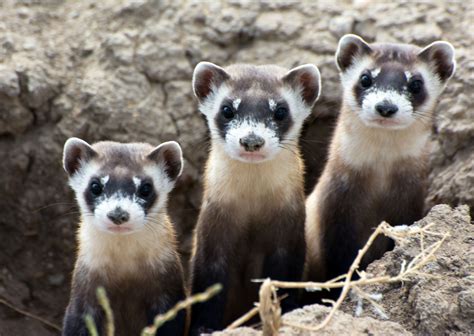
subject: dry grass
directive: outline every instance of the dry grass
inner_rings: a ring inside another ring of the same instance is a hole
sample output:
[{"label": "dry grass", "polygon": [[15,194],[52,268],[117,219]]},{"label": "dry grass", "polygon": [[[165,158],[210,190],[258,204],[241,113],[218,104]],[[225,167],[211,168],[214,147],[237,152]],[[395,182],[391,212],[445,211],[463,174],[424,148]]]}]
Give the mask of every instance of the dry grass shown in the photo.
[{"label": "dry grass", "polygon": [[[115,332],[115,327],[113,314],[105,289],[102,287],[98,287],[96,290],[96,295],[99,303],[103,309],[105,313],[106,319],[106,331],[105,336],[114,336]],[[87,313],[85,317],[85,322],[90,335],[92,336],[99,335],[95,324],[91,315]]]},{"label": "dry grass", "polygon": [[[347,273],[329,281],[321,283],[315,282],[286,282],[267,279],[258,281],[263,281],[260,293],[259,303],[242,318],[231,324],[228,329],[236,328],[259,313],[262,321],[264,336],[278,335],[278,328],[284,325],[308,331],[318,331],[326,327],[331,321],[343,302],[350,292],[358,301],[355,315],[360,315],[362,308],[362,300],[369,302],[382,317],[386,317],[382,307],[376,301],[381,300],[381,295],[367,293],[364,288],[375,284],[391,283],[408,281],[421,276],[432,276],[421,271],[422,267],[435,258],[435,254],[449,235],[449,233],[434,232],[430,230],[434,224],[432,223],[422,228],[415,226],[403,226],[393,227],[384,221],[374,231],[363,248],[359,250],[357,256],[351,265]],[[281,313],[279,302],[276,298],[276,292],[278,288],[286,288],[316,290],[342,288],[341,294],[335,302],[331,301],[332,308],[326,317],[317,326],[301,325],[281,319]],[[412,237],[418,237],[420,244],[420,253],[413,258],[407,265],[404,260],[400,266],[400,272],[394,276],[383,274],[370,277],[364,272],[358,272],[359,265],[363,257],[375,240],[381,233],[401,243]],[[436,241],[427,247],[425,245],[425,236],[436,237]],[[359,275],[359,279],[351,280],[355,272]]]},{"label": "dry grass", "polygon": [[[175,318],[177,314],[180,310],[187,309],[193,304],[207,301],[222,290],[222,286],[220,284],[216,284],[206,289],[204,293],[199,293],[189,297],[184,300],[179,302],[164,314],[160,314],[155,317],[153,325],[145,327],[142,331],[141,336],[154,336],[157,330],[165,323]],[[104,310],[106,315],[106,336],[113,336],[115,332],[113,313],[105,291],[103,287],[98,287],[96,295],[101,306]],[[91,316],[86,314],[85,319],[86,325],[91,336],[98,336],[97,328]]]},{"label": "dry grass", "polygon": [[207,301],[222,290],[222,286],[219,284],[215,284],[207,289],[205,292],[196,294],[191,296],[184,300],[179,302],[172,308],[164,314],[158,315],[155,317],[153,325],[148,327],[144,328],[142,332],[142,336],[155,336],[156,330],[160,327],[166,322],[174,319],[178,312],[183,309],[188,309],[192,305],[196,303],[203,302]]},{"label": "dry grass", "polygon": [[17,307],[5,299],[4,298],[0,298],[0,303],[22,315],[27,317],[38,321],[60,332],[62,328],[58,325],[46,319]]}]

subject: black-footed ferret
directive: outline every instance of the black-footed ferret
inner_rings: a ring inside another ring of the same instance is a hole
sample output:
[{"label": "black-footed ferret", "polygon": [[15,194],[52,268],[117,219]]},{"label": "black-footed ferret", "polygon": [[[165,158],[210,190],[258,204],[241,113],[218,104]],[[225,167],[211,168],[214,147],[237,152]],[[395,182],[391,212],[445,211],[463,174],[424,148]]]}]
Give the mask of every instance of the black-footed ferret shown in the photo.
[{"label": "black-footed ferret", "polygon": [[[184,279],[176,244],[174,229],[166,212],[166,205],[169,194],[182,170],[182,154],[180,146],[175,142],[167,142],[156,147],[143,143],[124,144],[113,142],[101,142],[91,145],[78,138],[69,138],[64,146],[63,165],[69,177],[69,183],[75,193],[81,212],[81,221],[78,233],[79,248],[73,275],[70,301],[64,318],[63,335],[71,336],[88,335],[84,321],[84,314],[91,314],[100,334],[104,333],[105,315],[96,298],[96,288],[101,285],[105,288],[113,311],[117,335],[139,335],[144,327],[153,323],[153,319],[157,314],[165,312],[185,296]],[[175,320],[168,322],[158,330],[158,335],[182,335],[185,327],[185,312],[181,312]]]},{"label": "black-footed ferret", "polygon": [[[307,272],[309,280],[318,281],[331,279],[347,272],[359,249],[363,247],[374,228],[383,220],[393,225],[410,224],[422,217],[424,212],[425,187],[427,176],[428,139],[431,131],[434,109],[438,98],[455,69],[454,49],[450,43],[438,41],[423,48],[405,44],[368,44],[358,36],[348,35],[341,38],[336,55],[336,62],[341,74],[343,93],[342,107],[330,147],[328,161],[321,177],[306,204]],[[393,247],[393,242],[386,238],[379,238],[364,257],[360,270],[364,268],[371,262]]]},{"label": "black-footed ferret", "polygon": [[[203,202],[196,229],[195,246],[192,261],[192,293],[200,292],[215,283],[221,283],[224,288],[222,292],[207,302],[192,307],[192,332],[220,329],[253,307],[253,303],[258,299],[259,284],[252,283],[250,279],[267,278],[297,281],[301,279],[305,257],[304,223],[305,217],[303,179],[303,165],[298,146],[298,138],[304,121],[319,96],[320,88],[320,73],[315,65],[303,65],[289,71],[277,66],[234,65],[224,68],[203,61],[194,69],[193,88],[199,102],[199,108],[206,118],[212,139],[210,155],[205,169]],[[295,307],[294,293],[283,301],[283,310]]]}]

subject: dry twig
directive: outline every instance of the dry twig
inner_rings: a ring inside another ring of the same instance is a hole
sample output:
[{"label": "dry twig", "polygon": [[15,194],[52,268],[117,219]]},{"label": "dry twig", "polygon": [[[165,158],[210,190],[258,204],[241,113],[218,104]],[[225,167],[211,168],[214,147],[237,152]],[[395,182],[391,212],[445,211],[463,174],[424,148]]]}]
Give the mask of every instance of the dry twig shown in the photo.
[{"label": "dry twig", "polygon": [[96,293],[100,305],[101,305],[105,312],[107,324],[106,322],[106,335],[109,336],[114,336],[115,332],[115,327],[113,313],[107,296],[104,288],[102,287],[98,287]]},{"label": "dry twig", "polygon": [[58,331],[61,331],[61,327],[41,317],[21,309],[8,302],[6,299],[0,298],[0,303],[21,314],[25,316],[36,320]]},{"label": "dry twig", "polygon": [[216,284],[207,289],[205,292],[194,295],[189,297],[184,300],[179,302],[172,308],[164,314],[157,315],[152,326],[149,326],[143,329],[142,336],[150,336],[155,335],[157,329],[161,327],[164,323],[174,318],[180,310],[185,309],[196,303],[203,302],[208,300],[222,290],[222,285]]},{"label": "dry twig", "polygon": [[[342,288],[341,293],[336,302],[331,302],[332,306],[331,310],[321,323],[315,326],[305,326],[286,321],[274,322],[275,314],[261,314],[263,325],[267,324],[273,326],[280,324],[310,331],[317,331],[322,329],[327,326],[347,296],[351,291],[361,299],[367,300],[381,316],[386,316],[381,306],[374,301],[374,295],[368,294],[363,291],[361,287],[375,284],[400,282],[407,281],[415,277],[424,276],[432,276],[421,271],[421,268],[434,259],[435,254],[449,235],[449,233],[434,232],[429,230],[435,223],[430,223],[424,227],[412,226],[403,226],[391,227],[387,222],[382,222],[373,232],[362,249],[358,251],[357,256],[351,265],[347,273],[323,283],[313,282],[289,282],[270,280],[256,280],[260,282],[264,281],[265,287],[272,290],[260,291],[260,305],[264,302],[267,304],[272,302],[273,293],[278,288],[288,288],[314,290]],[[395,276],[381,275],[369,278],[365,272],[358,272],[359,265],[363,257],[379,234],[383,234],[403,244],[408,238],[419,235],[420,249],[420,253],[413,258],[407,265],[405,261],[402,262],[399,274]],[[427,247],[425,240],[426,236],[440,237],[439,240]],[[234,328],[247,321],[241,318],[230,325]],[[360,278],[352,281],[352,277],[356,271]],[[254,315],[255,308],[245,315]],[[264,331],[264,335],[273,335],[267,334]],[[363,306],[360,304],[360,310]],[[279,309],[278,305],[275,309]]]},{"label": "dry twig", "polygon": [[[177,314],[180,310],[185,309],[196,303],[206,301],[218,293],[223,287],[219,284],[215,284],[207,289],[205,292],[197,294],[177,303],[175,306],[165,313],[156,316],[153,325],[143,328],[141,335],[145,336],[155,335],[156,331],[166,322],[175,318]],[[114,336],[115,330],[114,320],[112,310],[104,288],[99,286],[97,289],[97,297],[99,302],[106,314],[106,336]],[[98,334],[97,328],[91,315],[86,313],[85,320],[86,326],[91,336],[97,336]]]},{"label": "dry twig", "polygon": [[263,324],[263,336],[274,336],[278,335],[278,331],[280,327],[281,319],[281,309],[278,298],[276,292],[276,288],[272,284],[270,279],[266,279],[260,288],[259,295],[260,300],[259,307],[259,313],[261,320]]},{"label": "dry twig", "polygon": [[228,326],[225,330],[231,330],[236,328],[244,324],[254,317],[259,313],[259,307],[257,303],[257,306],[253,308],[248,312],[236,320]]},{"label": "dry twig", "polygon": [[86,314],[84,317],[86,327],[90,335],[91,336],[99,336],[95,323],[92,316],[90,314]]},{"label": "dry twig", "polygon": [[[109,301],[104,288],[100,286],[96,290],[96,295],[99,303],[103,309],[105,313],[106,317],[106,336],[114,336],[115,332],[115,327],[113,314],[112,310],[110,306],[110,301]],[[87,313],[84,317],[85,323],[90,335],[93,336],[98,335],[97,327],[91,315]]]}]

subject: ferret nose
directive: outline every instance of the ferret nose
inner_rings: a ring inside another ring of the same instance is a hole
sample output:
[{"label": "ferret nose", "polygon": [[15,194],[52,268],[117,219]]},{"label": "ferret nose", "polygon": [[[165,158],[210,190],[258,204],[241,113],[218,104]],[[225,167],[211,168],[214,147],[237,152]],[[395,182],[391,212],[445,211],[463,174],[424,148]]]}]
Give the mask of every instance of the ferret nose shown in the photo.
[{"label": "ferret nose", "polygon": [[265,142],[263,138],[253,133],[250,133],[250,134],[244,137],[239,140],[240,144],[244,147],[245,151],[249,152],[253,152],[258,150],[263,146]]},{"label": "ferret nose", "polygon": [[385,102],[376,103],[375,108],[380,115],[384,117],[390,117],[398,111],[398,109],[397,105],[387,102],[383,101]]},{"label": "ferret nose", "polygon": [[119,207],[116,208],[108,213],[107,216],[114,224],[119,225],[120,225],[128,221],[130,216],[128,212],[125,211]]}]

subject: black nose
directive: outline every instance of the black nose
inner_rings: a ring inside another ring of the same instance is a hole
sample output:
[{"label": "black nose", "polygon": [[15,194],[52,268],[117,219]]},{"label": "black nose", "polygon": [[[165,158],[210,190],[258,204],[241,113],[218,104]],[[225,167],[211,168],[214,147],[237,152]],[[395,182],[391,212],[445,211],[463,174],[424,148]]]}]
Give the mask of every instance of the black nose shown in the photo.
[{"label": "black nose", "polygon": [[377,103],[375,106],[375,108],[380,115],[384,117],[390,117],[398,111],[398,109],[397,105],[387,102],[380,102],[382,103]]},{"label": "black nose", "polygon": [[107,216],[114,224],[119,225],[120,225],[128,221],[130,216],[128,215],[130,214],[119,207],[118,207],[108,213]]},{"label": "black nose", "polygon": [[250,134],[244,137],[239,140],[240,144],[245,148],[245,151],[250,152],[256,151],[260,149],[264,144],[265,142],[263,138],[253,133],[250,133]]}]

